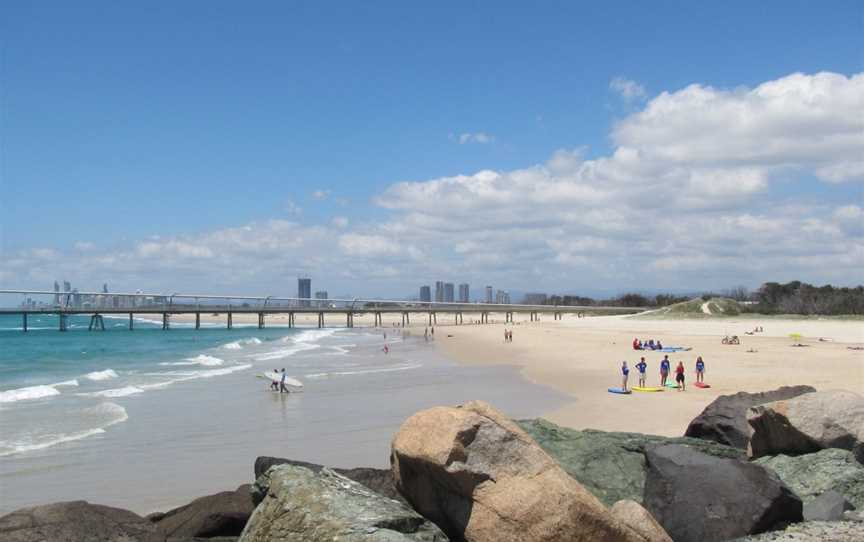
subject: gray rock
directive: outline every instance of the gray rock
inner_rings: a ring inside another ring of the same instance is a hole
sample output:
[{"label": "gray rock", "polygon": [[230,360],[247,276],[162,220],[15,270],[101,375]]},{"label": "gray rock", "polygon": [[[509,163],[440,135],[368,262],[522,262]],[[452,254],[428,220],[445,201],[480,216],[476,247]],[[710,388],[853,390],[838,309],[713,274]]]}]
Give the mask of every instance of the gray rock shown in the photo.
[{"label": "gray rock", "polygon": [[[381,495],[408,504],[396,488],[392,472],[388,469],[380,469],[360,467],[350,469],[332,468],[333,471],[361,484]],[[254,470],[256,480],[274,465],[288,464],[305,467],[317,473],[325,467],[321,465],[306,462],[265,456],[256,458]],[[261,496],[253,493],[253,498],[257,504],[260,500]]]},{"label": "gray rock", "polygon": [[753,430],[747,422],[747,412],[750,407],[779,400],[788,399],[807,393],[816,391],[814,387],[803,385],[798,386],[782,387],[776,390],[755,393],[741,392],[734,394],[720,396],[707,406],[689,425],[686,431],[685,436],[711,441],[746,450]]},{"label": "gray rock", "polygon": [[4,542],[40,542],[53,541],[76,542],[164,542],[166,537],[148,520],[129,511],[100,505],[91,504],[85,501],[72,501],[25,508],[13,512],[0,518],[0,539]]},{"label": "gray rock", "polygon": [[761,533],[802,519],[802,502],[773,472],[758,465],[735,459],[713,457],[681,445],[663,445],[648,448],[647,455],[649,468],[645,489],[644,505],[676,542],[714,542],[745,535]]},{"label": "gray rock", "polygon": [[232,491],[223,492],[199,498],[186,505],[162,514],[147,516],[157,527],[168,538],[197,537],[205,538],[239,536],[254,509],[249,484],[245,484]]},{"label": "gray rock", "polygon": [[689,438],[672,438],[635,433],[607,432],[592,430],[576,430],[562,427],[543,419],[517,421],[518,425],[527,433],[573,477],[607,506],[611,506],[619,500],[632,500],[642,504],[647,469],[645,451],[647,446],[661,444],[684,444],[712,456],[745,459],[744,451],[707,441]]},{"label": "gray rock", "polygon": [[353,481],[327,468],[320,469],[317,473],[305,467],[285,464],[271,467],[255,483],[264,497],[253,513],[240,538],[240,542],[299,541],[317,542],[330,541],[337,542],[370,541],[384,542],[411,541],[441,542],[447,540],[446,536],[433,524],[400,502],[384,497]]},{"label": "gray rock", "polygon": [[817,521],[792,524],[782,531],[778,531],[736,539],[734,542],[859,542],[864,539],[864,524],[853,522],[824,522]]},{"label": "gray rock", "polygon": [[834,490],[842,494],[858,509],[864,509],[864,466],[858,462],[850,451],[838,449],[826,449],[815,453],[798,456],[779,455],[762,457],[753,462],[774,470],[783,482],[791,488],[802,500],[805,504],[827,491]]},{"label": "gray rock", "polygon": [[851,510],[855,508],[842,494],[836,491],[828,491],[803,506],[803,516],[806,521],[839,521],[843,520],[844,512]]},{"label": "gray rock", "polygon": [[751,440],[751,456],[758,457],[783,453],[791,455],[810,453],[827,448],[838,448],[851,450],[858,461],[864,463],[864,396],[850,391],[838,390],[810,393],[791,399],[772,402],[751,408],[748,412],[748,421],[754,431]]}]

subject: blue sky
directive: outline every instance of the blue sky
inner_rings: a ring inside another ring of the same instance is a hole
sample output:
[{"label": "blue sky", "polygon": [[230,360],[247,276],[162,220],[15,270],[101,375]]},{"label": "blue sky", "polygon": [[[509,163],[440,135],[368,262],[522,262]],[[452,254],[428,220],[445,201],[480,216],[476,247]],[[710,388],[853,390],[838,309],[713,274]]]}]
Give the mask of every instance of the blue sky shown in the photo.
[{"label": "blue sky", "polygon": [[[512,265],[480,253],[495,232],[461,251],[452,248],[466,236],[431,225],[430,219],[462,220],[469,231],[503,227],[501,222],[438,216],[447,195],[433,190],[425,204],[388,205],[399,182],[420,182],[489,170],[505,173],[548,163],[559,149],[579,149],[580,160],[604,159],[623,145],[614,136],[615,127],[642,112],[663,92],[674,93],[694,84],[735,93],[800,72],[809,76],[826,71],[848,79],[862,71],[862,6],[860,2],[589,3],[559,2],[530,3],[462,2],[427,4],[396,2],[161,3],[149,6],[112,2],[4,4],[2,13],[2,164],[0,192],[0,276],[4,285],[29,286],[53,276],[171,289],[193,283],[217,290],[236,284],[256,292],[281,290],[284,277],[305,270],[338,291],[396,295],[454,270],[453,281],[488,282],[478,266],[494,266],[493,280],[510,289],[584,290],[755,285],[791,270],[781,261],[761,269],[734,266],[728,273],[668,267],[640,274],[616,257],[569,259],[547,239],[551,227],[566,239],[635,243],[575,226],[559,215],[540,227],[510,221],[505,225],[547,247],[537,253],[509,240],[497,250],[528,255]],[[770,178],[748,195],[710,213],[729,221],[733,211],[769,220],[765,211],[806,201],[813,219],[825,220],[839,211],[853,227],[833,243],[861,246],[856,211],[862,203],[860,182],[814,180],[818,165],[787,160],[760,165]],[[227,229],[249,227],[272,231],[271,219],[294,224],[278,234],[305,236],[302,243],[249,248],[213,246],[209,255],[177,252],[156,277],[146,272],[146,242],[202,244]],[[861,282],[846,264],[829,273],[805,265],[795,269],[803,279]],[[693,242],[668,251],[676,256],[687,250],[707,258],[726,258],[721,246]],[[189,268],[207,263],[227,265],[238,273],[190,276]],[[250,273],[245,260],[274,258],[271,269]],[[332,259],[314,249],[330,243],[343,259]],[[364,236],[364,251],[343,236]],[[121,265],[105,256],[130,253]],[[539,271],[544,265],[557,266],[555,274]],[[838,150],[837,164],[852,163]],[[675,240],[674,230],[657,233]],[[428,238],[448,241],[437,248]],[[51,250],[51,259],[32,255]],[[544,215],[544,205],[529,210]],[[360,267],[345,270],[346,260]],[[406,250],[418,238],[416,252]]]}]

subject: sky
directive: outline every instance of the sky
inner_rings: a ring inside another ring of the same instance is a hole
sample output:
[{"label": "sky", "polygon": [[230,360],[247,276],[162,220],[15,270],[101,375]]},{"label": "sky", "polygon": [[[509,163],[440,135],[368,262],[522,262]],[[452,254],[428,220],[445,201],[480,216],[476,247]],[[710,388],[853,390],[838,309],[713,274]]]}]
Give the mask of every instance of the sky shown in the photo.
[{"label": "sky", "polygon": [[108,282],[112,290],[294,295],[297,275],[311,275],[314,287],[337,295],[404,297],[437,280],[512,290],[596,294],[629,291],[698,291],[791,280],[848,285],[864,283],[864,5],[860,2],[475,2],[36,2],[2,3],[0,22],[0,288],[50,288],[56,278],[88,291]]}]

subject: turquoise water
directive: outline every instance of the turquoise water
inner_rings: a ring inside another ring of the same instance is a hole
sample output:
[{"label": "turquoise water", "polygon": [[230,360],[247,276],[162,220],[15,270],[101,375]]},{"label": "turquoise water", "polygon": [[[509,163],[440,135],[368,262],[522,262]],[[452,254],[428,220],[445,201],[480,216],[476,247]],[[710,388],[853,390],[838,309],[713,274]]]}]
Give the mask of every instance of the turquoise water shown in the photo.
[{"label": "turquoise water", "polygon": [[297,329],[241,327],[228,330],[221,326],[205,327],[197,331],[188,324],[174,323],[169,331],[161,330],[161,324],[145,320],[136,320],[130,333],[127,318],[105,318],[106,331],[88,331],[89,316],[70,316],[68,332],[59,332],[58,316],[41,316],[29,318],[27,334],[22,332],[20,317],[0,316],[0,457],[34,451],[99,434],[109,427],[129,418],[123,405],[111,401],[124,397],[156,391],[196,380],[223,377],[238,371],[247,371],[270,358],[275,361],[302,349],[285,343],[303,333]]},{"label": "turquoise water", "polygon": [[[147,513],[180,505],[196,497],[251,482],[252,467],[258,455],[281,456],[341,467],[369,466],[388,467],[389,443],[403,421],[422,408],[485,399],[512,417],[533,417],[557,407],[564,400],[558,393],[526,382],[513,367],[463,367],[441,356],[432,342],[424,341],[422,328],[412,330],[380,329],[237,327],[229,331],[221,324],[195,331],[191,325],[172,321],[172,330],[161,330],[161,323],[138,320],[130,333],[127,319],[105,319],[107,331],[87,331],[88,317],[71,318],[69,331],[59,333],[57,317],[30,318],[30,332],[22,333],[20,318],[0,317],[0,496],[0,514],[28,505],[82,499]],[[274,394],[261,373],[281,368],[304,384],[302,393]],[[453,327],[446,334],[461,332]]]}]

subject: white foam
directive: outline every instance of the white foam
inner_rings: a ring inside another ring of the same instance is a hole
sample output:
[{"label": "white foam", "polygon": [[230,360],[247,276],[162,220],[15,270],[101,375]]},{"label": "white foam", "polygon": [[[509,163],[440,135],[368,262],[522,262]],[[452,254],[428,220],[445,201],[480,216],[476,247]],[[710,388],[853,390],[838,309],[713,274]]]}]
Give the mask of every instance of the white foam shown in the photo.
[{"label": "white foam", "polygon": [[251,368],[252,364],[241,364],[219,369],[202,370],[194,371],[172,371],[157,373],[145,373],[149,376],[170,377],[177,377],[155,383],[139,385],[138,388],[143,390],[160,389],[171,385],[175,383],[193,380],[227,375],[239,371]]},{"label": "white foam", "polygon": [[202,354],[192,358],[185,358],[187,361],[175,362],[163,362],[158,365],[164,366],[187,366],[191,365],[212,366],[219,366],[223,364],[225,360],[209,355]]},{"label": "white foam", "polygon": [[336,333],[337,329],[331,328],[329,329],[308,329],[303,331],[296,335],[290,335],[282,339],[285,342],[297,342],[299,343],[312,342],[331,336]]},{"label": "white foam", "polygon": [[146,390],[133,386],[124,386],[126,387],[105,390],[97,392],[83,393],[78,395],[93,397],[103,397],[110,398],[123,397],[140,393],[142,393]]},{"label": "white foam", "polygon": [[248,339],[244,339],[236,341],[222,345],[222,349],[233,350],[238,350],[242,349],[244,345],[255,345],[262,344],[262,341],[256,337],[253,337]]},{"label": "white foam", "polygon": [[84,378],[94,381],[101,381],[119,377],[118,375],[113,369],[107,369],[102,371],[95,371],[84,375]]},{"label": "white foam", "polygon": [[43,449],[66,442],[77,441],[92,436],[105,433],[105,428],[128,420],[128,414],[123,407],[114,403],[106,402],[90,409],[85,409],[85,413],[100,415],[104,414],[108,416],[108,421],[98,427],[68,434],[55,435],[47,440],[40,442],[15,442],[9,443],[0,441],[0,450],[6,447],[6,451],[0,451],[0,457],[31,451]]},{"label": "white foam", "polygon": [[318,379],[333,376],[343,376],[369,374],[390,372],[416,369],[422,367],[422,364],[406,364],[390,367],[384,367],[365,369],[354,371],[340,371],[320,373],[306,374],[306,378]]},{"label": "white foam", "polygon": [[79,386],[79,382],[76,378],[71,380],[65,381],[57,383],[50,385],[53,387],[75,387]]},{"label": "white foam", "polygon": [[11,403],[26,400],[30,400],[53,396],[60,395],[60,391],[53,387],[48,385],[37,385],[0,392],[0,403]]},{"label": "white foam", "polygon": [[299,352],[321,348],[318,344],[301,343],[292,347],[273,351],[266,353],[253,355],[253,359],[257,361],[268,361],[286,358],[291,356]]}]

